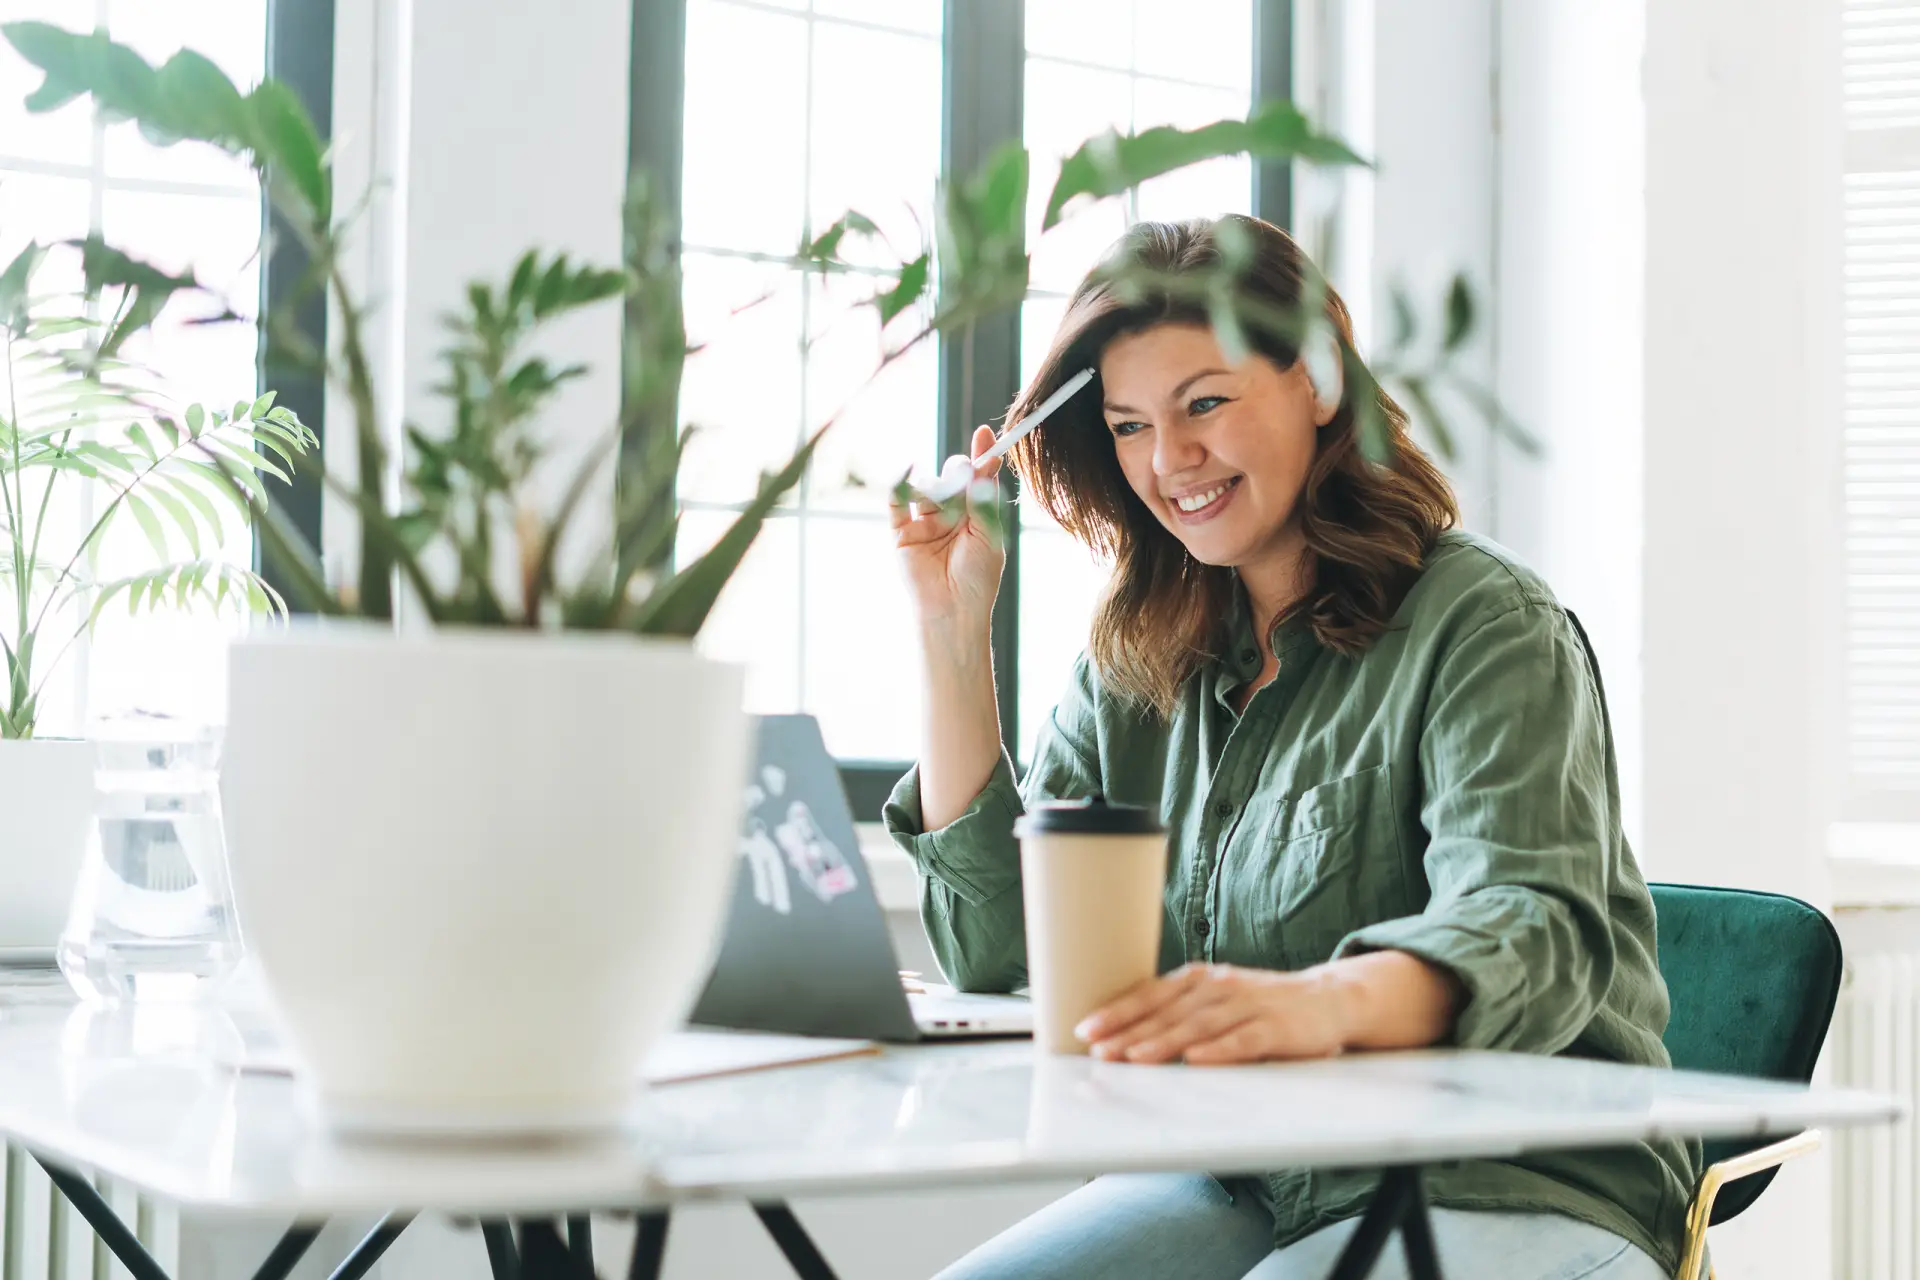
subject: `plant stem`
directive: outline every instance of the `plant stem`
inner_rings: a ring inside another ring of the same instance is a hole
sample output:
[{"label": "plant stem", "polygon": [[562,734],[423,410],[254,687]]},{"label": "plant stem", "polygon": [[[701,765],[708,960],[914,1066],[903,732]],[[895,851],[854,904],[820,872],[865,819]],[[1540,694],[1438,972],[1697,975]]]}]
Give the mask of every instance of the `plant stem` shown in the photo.
[{"label": "plant stem", "polygon": [[[32,541],[26,556],[26,563],[31,566],[38,563],[38,558],[46,516],[50,507],[51,490],[59,469],[49,467],[36,518]],[[65,450],[72,433],[71,429],[62,434],[56,448],[61,451]]]},{"label": "plant stem", "polygon": [[[12,654],[17,665],[9,673],[8,701],[9,719],[17,717],[30,702],[14,699],[15,691],[24,690],[31,675],[32,647],[27,618],[31,609],[32,578],[22,531],[25,516],[23,472],[21,466],[21,427],[17,397],[17,377],[14,365],[15,333],[9,328],[6,339],[6,348],[12,457],[9,473],[14,483],[14,493],[7,492],[6,476],[0,476],[0,495],[5,501],[14,571],[17,628]],[[20,726],[24,736],[31,736],[31,726]]]},{"label": "plant stem", "polygon": [[[342,315],[342,349],[348,366],[347,388],[355,415],[359,490],[385,510],[386,486],[386,450],[379,434],[374,390],[361,332],[361,317],[337,263],[330,261],[327,274]],[[393,559],[385,548],[376,548],[376,541],[363,533],[361,537],[358,612],[370,618],[391,619],[393,611],[392,592]]]}]

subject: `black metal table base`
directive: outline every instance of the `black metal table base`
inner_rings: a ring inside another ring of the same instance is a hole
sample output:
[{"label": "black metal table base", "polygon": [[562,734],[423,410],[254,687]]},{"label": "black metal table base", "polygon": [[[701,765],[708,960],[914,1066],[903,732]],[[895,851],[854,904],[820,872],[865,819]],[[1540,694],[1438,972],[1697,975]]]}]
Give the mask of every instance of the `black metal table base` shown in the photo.
[{"label": "black metal table base", "polygon": [[1330,1274],[1329,1280],[1363,1280],[1372,1274],[1392,1232],[1399,1229],[1410,1280],[1442,1280],[1418,1166],[1386,1169],[1354,1232]]},{"label": "black metal table base", "polygon": [[[1395,1230],[1399,1231],[1410,1280],[1442,1280],[1418,1166],[1387,1169],[1328,1280],[1364,1280],[1371,1275]],[[596,1280],[590,1221],[585,1215],[565,1218],[565,1236],[552,1220],[523,1220],[517,1241],[511,1224],[500,1219],[480,1224],[494,1280]],[[95,1188],[81,1176],[35,1156],[52,1181],[135,1280],[172,1280]],[[753,1202],[752,1209],[800,1280],[835,1280],[835,1273],[791,1209],[784,1202]],[[639,1212],[627,1280],[658,1280],[671,1218],[667,1209]],[[394,1213],[382,1220],[332,1273],[331,1280],[361,1280],[413,1220],[411,1214]],[[254,1280],[284,1280],[318,1237],[322,1223],[297,1223],[288,1229],[254,1274]]]}]

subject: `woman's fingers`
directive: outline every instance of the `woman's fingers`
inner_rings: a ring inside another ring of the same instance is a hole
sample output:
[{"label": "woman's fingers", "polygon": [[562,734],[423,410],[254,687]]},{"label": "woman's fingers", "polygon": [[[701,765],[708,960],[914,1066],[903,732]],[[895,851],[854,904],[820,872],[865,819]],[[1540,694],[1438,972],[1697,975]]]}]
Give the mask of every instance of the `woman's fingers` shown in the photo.
[{"label": "woman's fingers", "polygon": [[1109,1039],[1153,1015],[1199,984],[1204,975],[1204,966],[1189,965],[1162,976],[1142,981],[1081,1021],[1075,1028],[1076,1037],[1090,1044]]},{"label": "woman's fingers", "polygon": [[1124,1057],[1127,1061],[1148,1064],[1176,1061],[1193,1051],[1192,1046],[1217,1041],[1222,1037],[1255,1021],[1259,1012],[1257,1004],[1249,999],[1228,997],[1194,1009],[1183,1008],[1181,1017],[1172,1019],[1120,1052],[1101,1053],[1105,1046],[1097,1046],[1094,1052],[1103,1057]]},{"label": "woman's fingers", "polygon": [[[1173,1057],[1195,1037],[1182,1030],[1216,1006],[1237,1001],[1242,987],[1229,972],[1218,975],[1206,972],[1204,966],[1196,966],[1201,976],[1184,984],[1174,997],[1131,1024],[1091,1041],[1092,1052],[1100,1058],[1157,1061]],[[1218,1033],[1224,1026],[1210,1023]]]},{"label": "woman's fingers", "polygon": [[[992,427],[983,424],[977,427],[971,439],[969,453],[972,458],[979,458],[994,442],[996,438]],[[975,477],[980,479],[991,478],[998,475],[1003,459],[997,458],[983,464],[975,464]]]}]

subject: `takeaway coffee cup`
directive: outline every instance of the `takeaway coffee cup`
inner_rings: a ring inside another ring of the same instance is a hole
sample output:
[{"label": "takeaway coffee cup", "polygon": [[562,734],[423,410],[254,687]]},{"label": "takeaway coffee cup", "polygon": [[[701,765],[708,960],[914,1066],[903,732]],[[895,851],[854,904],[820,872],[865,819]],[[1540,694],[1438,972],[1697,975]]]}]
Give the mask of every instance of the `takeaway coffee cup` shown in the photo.
[{"label": "takeaway coffee cup", "polygon": [[1082,1019],[1134,985],[1156,974],[1162,924],[1167,842],[1165,829],[1154,812],[1137,806],[1110,805],[1097,795],[1086,799],[1045,803],[1031,810],[1014,825],[1021,847],[1029,983],[1035,1010],[1035,1041],[1041,1052],[1085,1054],[1088,1048],[1076,1039],[1072,1029]]}]

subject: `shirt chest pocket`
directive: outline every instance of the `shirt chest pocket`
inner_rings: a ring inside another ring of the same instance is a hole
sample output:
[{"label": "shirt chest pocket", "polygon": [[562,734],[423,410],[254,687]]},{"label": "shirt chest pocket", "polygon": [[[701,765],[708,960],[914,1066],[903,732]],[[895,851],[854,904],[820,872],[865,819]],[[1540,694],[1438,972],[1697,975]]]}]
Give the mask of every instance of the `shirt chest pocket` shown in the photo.
[{"label": "shirt chest pocket", "polygon": [[1309,787],[1279,806],[1253,857],[1264,864],[1252,879],[1254,930],[1269,964],[1295,969],[1327,960],[1341,939],[1356,928],[1401,914],[1404,877],[1389,769],[1384,764]]}]

